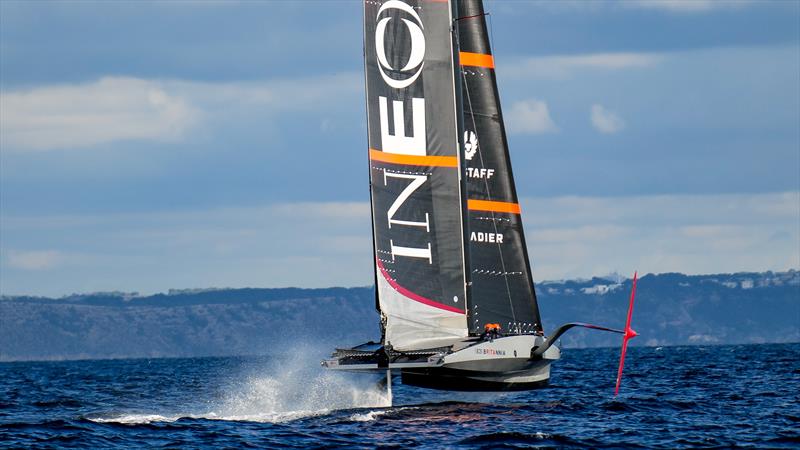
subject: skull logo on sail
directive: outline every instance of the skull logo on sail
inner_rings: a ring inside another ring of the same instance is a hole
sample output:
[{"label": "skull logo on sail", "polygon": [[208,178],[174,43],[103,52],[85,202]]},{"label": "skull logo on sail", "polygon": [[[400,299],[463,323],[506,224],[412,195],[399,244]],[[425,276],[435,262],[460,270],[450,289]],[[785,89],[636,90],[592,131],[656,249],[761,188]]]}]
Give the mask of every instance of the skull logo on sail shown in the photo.
[{"label": "skull logo on sail", "polygon": [[472,131],[464,131],[464,153],[466,160],[472,160],[477,151],[479,146],[478,141],[477,135]]},{"label": "skull logo on sail", "polygon": [[376,27],[375,41],[379,72],[386,83],[393,88],[398,89],[406,88],[415,82],[421,73],[424,65],[425,45],[424,28],[421,18],[412,7],[398,0],[390,0],[383,4],[378,11],[377,19],[386,11],[393,9],[405,12],[414,19],[414,21],[404,18],[400,19],[406,26],[411,39],[411,50],[409,58],[405,65],[398,71],[404,73],[413,72],[409,77],[402,79],[396,79],[389,76],[386,71],[398,72],[389,62],[386,56],[384,41],[387,26],[392,17],[385,17],[379,20]]}]

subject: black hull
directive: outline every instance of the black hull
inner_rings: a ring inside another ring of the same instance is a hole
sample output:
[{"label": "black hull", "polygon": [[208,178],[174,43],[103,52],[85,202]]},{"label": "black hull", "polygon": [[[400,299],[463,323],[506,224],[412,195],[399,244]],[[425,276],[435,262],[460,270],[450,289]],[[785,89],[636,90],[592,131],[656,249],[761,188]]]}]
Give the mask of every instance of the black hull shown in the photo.
[{"label": "black hull", "polygon": [[489,392],[522,391],[532,390],[547,387],[549,379],[531,382],[514,382],[488,381],[484,379],[475,378],[476,372],[442,368],[435,368],[431,369],[406,369],[401,371],[401,380],[403,384],[418,387],[440,390],[472,392]]}]

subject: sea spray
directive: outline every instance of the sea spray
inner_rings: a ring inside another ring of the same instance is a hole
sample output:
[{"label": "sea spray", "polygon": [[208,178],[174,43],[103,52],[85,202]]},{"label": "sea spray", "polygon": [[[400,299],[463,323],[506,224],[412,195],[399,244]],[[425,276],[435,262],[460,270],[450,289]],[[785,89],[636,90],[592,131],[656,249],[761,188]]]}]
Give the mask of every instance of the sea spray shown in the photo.
[{"label": "sea spray", "polygon": [[232,420],[249,420],[277,422],[315,415],[325,414],[333,410],[359,408],[387,407],[391,406],[385,390],[379,386],[377,377],[363,376],[326,371],[319,366],[319,359],[301,355],[316,355],[302,348],[289,353],[300,357],[291,358],[276,358],[271,360],[267,366],[259,369],[239,382],[230,386],[227,394],[222,400],[216,413],[217,417]]},{"label": "sea spray", "polygon": [[383,408],[391,406],[384,387],[379,384],[380,376],[334,372],[323,369],[319,363],[324,354],[313,345],[298,343],[290,348],[283,348],[280,355],[238,360],[241,365],[228,368],[228,372],[214,381],[217,385],[216,394],[206,399],[195,399],[197,403],[163,407],[143,408],[89,417],[91,421],[130,424],[137,424],[157,422],[173,422],[183,418],[240,421],[269,422],[283,422],[327,414],[335,410],[361,408]]}]

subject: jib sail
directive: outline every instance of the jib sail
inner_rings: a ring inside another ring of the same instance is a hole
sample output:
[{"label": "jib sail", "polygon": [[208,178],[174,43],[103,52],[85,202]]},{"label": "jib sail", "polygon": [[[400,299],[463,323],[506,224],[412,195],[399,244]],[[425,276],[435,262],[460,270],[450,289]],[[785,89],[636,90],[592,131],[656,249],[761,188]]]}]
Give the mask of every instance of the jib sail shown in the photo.
[{"label": "jib sail", "polygon": [[464,200],[459,173],[462,162],[459,156],[459,107],[456,93],[457,71],[454,61],[454,37],[451,31],[454,9],[450,1],[368,1],[364,5],[365,68],[372,214],[378,303],[384,327],[384,343],[402,351],[448,345],[467,335],[464,218]]},{"label": "jib sail", "polygon": [[490,48],[482,0],[461,0],[458,9],[458,34],[463,91],[464,125],[464,156],[466,167],[469,245],[468,251],[471,284],[469,318],[470,332],[480,332],[486,323],[499,323],[505,332],[541,331],[542,327],[525,242],[519,206],[509,158],[508,148],[495,77],[494,60]]}]

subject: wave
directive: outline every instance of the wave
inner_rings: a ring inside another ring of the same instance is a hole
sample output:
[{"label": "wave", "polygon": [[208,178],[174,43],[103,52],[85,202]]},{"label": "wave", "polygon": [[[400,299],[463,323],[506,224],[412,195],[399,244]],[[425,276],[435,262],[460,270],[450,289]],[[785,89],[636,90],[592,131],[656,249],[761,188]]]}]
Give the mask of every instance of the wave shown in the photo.
[{"label": "wave", "polygon": [[367,422],[376,420],[380,417],[388,413],[390,410],[373,410],[375,411],[370,411],[366,413],[356,413],[350,416],[348,420],[355,422]]},{"label": "wave", "polygon": [[179,414],[171,415],[149,414],[126,414],[104,417],[94,417],[86,419],[97,423],[107,423],[129,425],[140,425],[156,423],[172,423],[181,420],[211,420],[248,422],[279,423],[328,414],[331,410],[305,411],[300,410],[278,413],[269,413],[234,415],[219,415],[213,412],[209,412],[204,414]]}]

